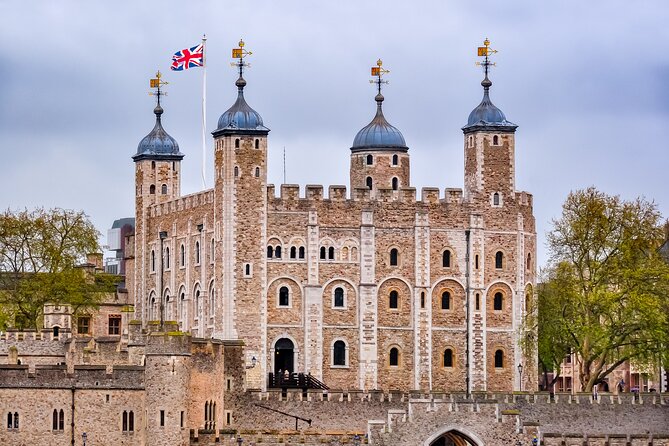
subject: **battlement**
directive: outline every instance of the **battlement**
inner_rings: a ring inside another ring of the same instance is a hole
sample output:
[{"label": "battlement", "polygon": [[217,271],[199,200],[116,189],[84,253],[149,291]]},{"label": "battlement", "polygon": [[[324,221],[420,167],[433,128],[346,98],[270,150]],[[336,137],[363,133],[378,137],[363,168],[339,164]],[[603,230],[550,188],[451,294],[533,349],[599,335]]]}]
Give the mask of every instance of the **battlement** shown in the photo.
[{"label": "battlement", "polygon": [[[326,201],[337,202],[360,202],[364,203],[379,202],[395,202],[422,205],[427,204],[463,204],[463,190],[458,188],[447,188],[442,191],[438,188],[432,187],[423,187],[420,191],[420,199],[417,198],[417,188],[408,187],[397,190],[390,188],[379,188],[373,193],[367,188],[354,188],[351,192],[351,197],[347,199],[347,187],[342,185],[332,185],[328,187],[327,197],[324,193],[324,185],[306,185],[303,191],[298,184],[281,184],[279,195],[276,195],[276,186],[270,183],[267,187],[267,198],[269,202],[278,200],[289,203],[302,202],[309,203]],[[515,196],[516,201],[522,206],[532,206],[532,195],[523,191],[516,191]]]},{"label": "battlement", "polygon": [[208,189],[206,190],[183,196],[177,198],[166,202],[150,206],[149,213],[151,217],[163,216],[213,203],[214,199],[214,189]]},{"label": "battlement", "polygon": [[0,366],[0,388],[31,388],[52,389],[56,388],[101,389],[130,389],[139,390],[144,389],[144,367],[128,365],[107,366],[103,365],[75,365],[72,373],[68,373],[68,368],[64,365],[40,365],[36,366],[18,365],[4,365]]}]

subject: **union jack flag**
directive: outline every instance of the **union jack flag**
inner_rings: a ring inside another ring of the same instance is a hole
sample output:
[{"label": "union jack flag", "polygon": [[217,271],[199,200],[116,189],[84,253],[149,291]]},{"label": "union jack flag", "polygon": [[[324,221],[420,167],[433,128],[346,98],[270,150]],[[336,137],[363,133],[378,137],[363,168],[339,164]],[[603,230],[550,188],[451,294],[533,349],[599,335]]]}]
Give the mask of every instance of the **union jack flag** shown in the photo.
[{"label": "union jack flag", "polygon": [[176,71],[183,71],[181,70],[197,67],[202,67],[204,58],[203,44],[202,43],[196,46],[178,51],[173,56],[172,60],[171,70]]}]

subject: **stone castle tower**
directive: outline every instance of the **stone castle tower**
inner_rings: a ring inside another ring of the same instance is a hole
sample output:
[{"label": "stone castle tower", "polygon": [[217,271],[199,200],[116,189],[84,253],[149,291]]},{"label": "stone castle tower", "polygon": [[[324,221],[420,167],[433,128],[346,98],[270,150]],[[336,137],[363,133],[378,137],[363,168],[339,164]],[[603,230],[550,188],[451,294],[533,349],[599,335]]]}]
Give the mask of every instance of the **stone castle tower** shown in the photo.
[{"label": "stone castle tower", "polygon": [[[527,389],[535,385],[534,359],[524,358],[519,346],[519,331],[535,282],[536,237],[531,194],[515,191],[515,127],[491,101],[487,64],[482,101],[471,113],[464,129],[465,188],[453,189],[423,188],[419,198],[411,184],[408,147],[401,132],[387,122],[383,112],[382,75],[386,72],[379,61],[375,76],[378,87],[375,118],[358,132],[350,149],[350,194],[344,186],[329,186],[326,197],[322,186],[307,186],[302,199],[298,185],[281,184],[279,197],[267,182],[268,127],[245,100],[244,53],[241,45],[236,102],[220,117],[214,136],[214,188],[186,196],[179,196],[179,168],[182,157],[176,142],[162,130],[160,102],[156,110],[156,128],[140,143],[136,156],[136,216],[135,255],[128,268],[128,285],[134,294],[136,317],[144,322],[172,319],[193,336],[244,340],[246,364],[259,364],[249,369],[249,383],[265,388],[268,374],[283,371],[308,373],[332,388],[401,390],[420,389],[455,391]],[[518,363],[526,367],[523,376],[515,372]]]}]

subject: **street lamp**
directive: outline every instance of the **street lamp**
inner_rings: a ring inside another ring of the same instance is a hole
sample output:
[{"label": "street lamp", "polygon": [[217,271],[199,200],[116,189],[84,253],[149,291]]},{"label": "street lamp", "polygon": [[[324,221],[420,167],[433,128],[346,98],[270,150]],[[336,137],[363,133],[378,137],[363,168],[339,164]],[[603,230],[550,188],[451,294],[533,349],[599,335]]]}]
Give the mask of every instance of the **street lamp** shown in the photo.
[{"label": "street lamp", "polygon": [[522,391],[522,375],[523,367],[522,363],[519,363],[517,367],[519,375],[519,383],[520,391]]},{"label": "street lamp", "polygon": [[239,446],[241,446],[243,442],[243,440],[241,436],[238,436],[237,438],[237,442]]},{"label": "street lamp", "polygon": [[257,362],[257,360],[255,356],[253,356],[251,360],[251,365],[247,366],[246,365],[246,369],[250,369],[255,367]]},{"label": "street lamp", "polygon": [[159,231],[160,247],[160,260],[161,258],[160,267],[160,301],[160,329],[162,333],[164,330],[164,312],[163,289],[164,261],[163,243],[167,236],[167,231]]},{"label": "street lamp", "polygon": [[85,432],[82,433],[83,446],[86,446],[87,437],[87,433]]}]

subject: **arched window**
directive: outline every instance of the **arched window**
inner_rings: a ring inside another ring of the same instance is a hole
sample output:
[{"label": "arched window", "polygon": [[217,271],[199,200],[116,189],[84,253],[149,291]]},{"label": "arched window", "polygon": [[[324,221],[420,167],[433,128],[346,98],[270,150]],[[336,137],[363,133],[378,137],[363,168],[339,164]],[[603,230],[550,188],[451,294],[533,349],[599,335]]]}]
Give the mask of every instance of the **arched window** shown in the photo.
[{"label": "arched window", "polygon": [[498,135],[494,135],[493,138],[493,145],[498,145],[499,143],[499,139]]},{"label": "arched window", "polygon": [[215,257],[215,241],[212,237],[210,247],[210,260],[213,264]]},{"label": "arched window", "polygon": [[241,140],[237,139],[235,141],[235,148],[239,148],[240,146],[240,141]]},{"label": "arched window", "polygon": [[441,308],[445,310],[449,310],[451,305],[451,297],[450,292],[446,291],[445,290],[442,294],[441,299]]},{"label": "arched window", "polygon": [[397,164],[398,166],[398,155],[396,154],[394,154],[392,158],[392,165],[396,166]]},{"label": "arched window", "polygon": [[14,415],[14,429],[19,429],[19,416],[18,412],[15,412]]},{"label": "arched window", "polygon": [[453,353],[452,349],[447,349],[444,351],[443,360],[443,366],[446,367],[453,367]]},{"label": "arched window", "polygon": [[58,426],[58,430],[63,431],[64,429],[64,423],[65,419],[64,415],[64,411],[62,408],[59,412],[59,419]]},{"label": "arched window", "polygon": [[473,136],[469,136],[468,140],[469,146],[469,147],[473,147],[474,143],[474,139]]},{"label": "arched window", "polygon": [[344,261],[348,261],[349,259],[349,248],[345,246],[341,250],[341,260]]},{"label": "arched window", "polygon": [[168,189],[167,184],[162,184],[161,189],[161,194],[167,194]]},{"label": "arched window", "polygon": [[493,205],[498,206],[500,205],[500,197],[499,193],[495,192],[493,195]]},{"label": "arched window", "polygon": [[321,247],[320,250],[320,259],[325,260],[326,258],[326,249],[325,247]]},{"label": "arched window", "polygon": [[392,189],[394,190],[398,190],[398,178],[394,177],[392,179]]},{"label": "arched window", "polygon": [[151,166],[152,169],[155,169],[156,167],[156,165],[155,161],[152,161]]},{"label": "arched window", "polygon": [[182,289],[180,296],[178,306],[178,319],[182,322],[184,321],[185,317],[184,311],[185,307],[185,293]]},{"label": "arched window", "polygon": [[165,250],[165,265],[166,269],[169,269],[170,267],[170,252],[169,247],[166,247]]},{"label": "arched window", "polygon": [[450,268],[451,264],[451,254],[450,250],[445,250],[442,255],[442,267],[446,268]]},{"label": "arched window", "polygon": [[150,185],[149,192],[151,194],[155,194],[155,185]]},{"label": "arched window", "polygon": [[180,266],[184,267],[185,265],[185,258],[186,260],[185,251],[185,246],[182,244],[180,247]]},{"label": "arched window", "polygon": [[300,248],[299,246],[299,253],[298,255],[300,259],[304,259],[305,257],[305,249],[302,245]]},{"label": "arched window", "polygon": [[276,246],[275,249],[275,257],[280,259],[282,256],[282,250],[281,246]]},{"label": "arched window", "polygon": [[267,249],[267,258],[269,259],[273,258],[274,250],[273,246],[268,246]]},{"label": "arched window", "polygon": [[481,294],[477,293],[475,295],[475,311],[480,311],[480,295]]},{"label": "arched window", "polygon": [[334,307],[341,308],[345,307],[344,306],[344,292],[343,288],[339,287],[336,287],[334,291]]},{"label": "arched window", "polygon": [[155,296],[153,292],[152,291],[149,300],[149,306],[148,310],[149,316],[149,320],[151,321],[155,320],[156,310],[156,301]]},{"label": "arched window", "polygon": [[128,418],[128,431],[133,432],[134,430],[134,411],[129,411]]},{"label": "arched window", "polygon": [[151,271],[154,272],[155,272],[155,252],[153,249],[151,252],[151,259],[150,257],[151,265]]},{"label": "arched window", "polygon": [[366,157],[366,164],[368,165],[372,165],[373,163],[373,156],[370,154],[369,153]]},{"label": "arched window", "polygon": [[195,246],[195,262],[196,264],[200,264],[200,245],[199,241],[196,241]]},{"label": "arched window", "polygon": [[166,313],[165,316],[166,320],[173,320],[172,309],[172,302],[170,299],[169,291],[167,291],[165,295],[165,301],[164,299],[165,305],[165,309]]},{"label": "arched window", "polygon": [[128,415],[127,411],[123,411],[122,416],[122,430],[123,432],[127,432],[128,430]]},{"label": "arched window", "polygon": [[245,266],[245,274],[246,276],[250,276],[251,272],[251,266],[248,262]]},{"label": "arched window", "polygon": [[494,310],[499,311],[501,311],[503,307],[503,294],[500,292],[496,292],[494,296]]},{"label": "arched window", "polygon": [[297,248],[294,246],[293,245],[290,249],[290,257],[291,259],[295,259],[297,256]]},{"label": "arched window", "polygon": [[526,264],[526,268],[527,270],[531,270],[532,264],[532,260],[531,253],[528,253],[527,258]]},{"label": "arched window", "polygon": [[334,343],[333,348],[333,366],[346,366],[346,346],[344,341],[339,340]]},{"label": "arched window", "polygon": [[398,264],[398,250],[395,248],[394,248],[390,250],[390,266],[397,266]]},{"label": "arched window", "polygon": [[503,267],[503,254],[501,251],[497,251],[495,255],[495,268],[498,269],[502,269]]},{"label": "arched window", "polygon": [[479,254],[475,255],[475,269],[479,270],[479,255],[477,255]]},{"label": "arched window", "polygon": [[255,148],[258,149],[259,149],[259,139],[255,139]]},{"label": "arched window", "polygon": [[495,351],[494,364],[495,368],[503,368],[504,366],[504,354],[502,350],[497,350]]},{"label": "arched window", "polygon": [[285,286],[284,286],[280,288],[279,293],[279,306],[289,306],[290,303],[289,298],[289,288]]},{"label": "arched window", "polygon": [[398,304],[399,296],[397,291],[396,290],[392,290],[389,295],[389,308],[394,309],[398,309]]},{"label": "arched window", "polygon": [[367,177],[366,180],[366,185],[370,191],[373,187],[373,182],[372,177]]},{"label": "arched window", "polygon": [[394,347],[390,349],[389,356],[389,365],[393,367],[395,367],[399,366],[399,362],[400,358],[399,349],[395,347]]},{"label": "arched window", "polygon": [[210,285],[209,290],[209,314],[212,319],[215,315],[215,290],[213,281]]},{"label": "arched window", "polygon": [[234,168],[234,176],[235,178],[239,177],[239,168],[240,167],[236,166]]},{"label": "arched window", "polygon": [[335,248],[333,247],[329,247],[328,252],[328,259],[330,260],[334,260],[335,258]]},{"label": "arched window", "polygon": [[259,177],[260,175],[260,169],[261,168],[257,167],[255,169],[255,177]]},{"label": "arched window", "polygon": [[55,408],[53,411],[52,418],[52,429],[53,431],[57,431],[58,429],[58,412]]}]

